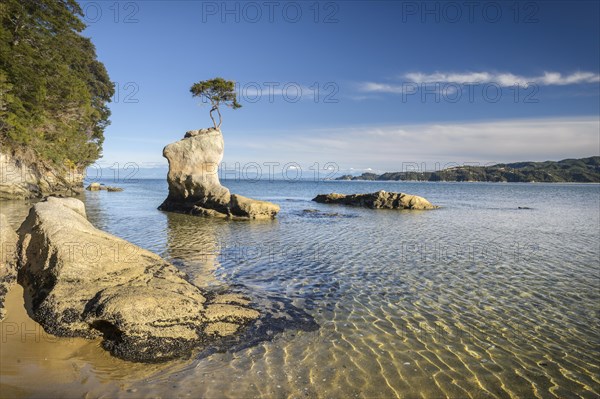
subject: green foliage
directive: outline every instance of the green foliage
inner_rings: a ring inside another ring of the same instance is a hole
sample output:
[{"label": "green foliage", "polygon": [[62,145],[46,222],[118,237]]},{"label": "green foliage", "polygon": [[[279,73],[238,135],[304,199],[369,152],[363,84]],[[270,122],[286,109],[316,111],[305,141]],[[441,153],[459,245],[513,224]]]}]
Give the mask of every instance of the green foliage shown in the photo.
[{"label": "green foliage", "polygon": [[[220,77],[218,77],[213,79],[199,82],[193,84],[190,90],[193,97],[200,97],[210,102],[212,106],[210,113],[215,128],[220,128],[222,121],[219,106],[223,104],[233,109],[237,109],[242,107],[242,105],[238,103],[235,90],[235,82],[226,80]],[[212,115],[212,111],[217,111],[219,118],[218,126]]]},{"label": "green foliage", "polygon": [[3,0],[0,4],[0,143],[18,153],[23,151],[26,147],[37,155],[37,161],[52,163],[56,166],[75,165],[80,168],[90,164],[100,156],[104,138],[103,132],[109,121],[110,112],[107,105],[114,93],[114,87],[103,64],[96,59],[95,49],[89,38],[82,37],[80,33],[86,26],[81,19],[82,11],[76,0]]}]

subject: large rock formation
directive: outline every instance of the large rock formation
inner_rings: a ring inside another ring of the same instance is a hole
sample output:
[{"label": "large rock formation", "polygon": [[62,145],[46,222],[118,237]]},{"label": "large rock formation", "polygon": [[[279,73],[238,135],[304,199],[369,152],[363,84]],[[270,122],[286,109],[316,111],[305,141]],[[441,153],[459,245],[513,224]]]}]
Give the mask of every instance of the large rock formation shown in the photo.
[{"label": "large rock formation", "polygon": [[366,194],[355,194],[347,195],[334,193],[328,194],[320,194],[312,200],[320,203],[339,204],[364,207],[374,209],[400,209],[423,210],[439,208],[422,197],[408,194],[388,192],[382,190],[378,192]]},{"label": "large rock formation", "polygon": [[29,163],[23,160],[23,157],[14,156],[13,154],[0,151],[0,200],[5,199],[17,199],[41,197],[48,194],[55,193],[64,193],[70,195],[79,193],[82,187],[84,178],[83,174],[73,170],[72,171],[55,169],[49,168],[36,163]]},{"label": "large rock formation", "polygon": [[15,280],[16,274],[16,248],[18,239],[17,235],[10,225],[5,215],[0,213],[0,320],[3,320],[5,315],[4,304],[4,299],[10,287]]},{"label": "large rock formation", "polygon": [[163,149],[163,156],[169,160],[168,182],[169,186],[169,194],[166,200],[159,206],[160,210],[201,215],[234,218],[257,219],[265,219],[274,218],[280,209],[278,205],[263,201],[254,200],[238,195],[230,194],[229,190],[221,185],[218,176],[218,167],[223,158],[224,148],[223,136],[219,129],[211,128],[186,132],[184,139],[168,145]]},{"label": "large rock formation", "polygon": [[218,295],[204,291],[188,282],[180,271],[157,255],[95,228],[87,219],[83,203],[75,198],[51,198],[35,204],[20,228],[19,281],[25,288],[31,304],[31,316],[44,327],[47,332],[60,336],[103,337],[103,346],[114,355],[127,360],[151,362],[162,361],[189,354],[193,347],[210,347],[212,340],[218,341],[232,335],[257,318],[259,313],[248,306],[249,300],[232,294]]}]

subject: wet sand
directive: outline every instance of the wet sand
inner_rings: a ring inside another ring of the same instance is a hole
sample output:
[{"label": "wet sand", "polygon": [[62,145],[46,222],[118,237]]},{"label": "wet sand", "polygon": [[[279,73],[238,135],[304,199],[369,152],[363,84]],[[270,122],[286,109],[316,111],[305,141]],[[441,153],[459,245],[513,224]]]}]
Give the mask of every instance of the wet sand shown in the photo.
[{"label": "wet sand", "polygon": [[100,346],[101,340],[88,340],[81,338],[60,338],[47,334],[40,325],[29,317],[24,305],[23,288],[15,283],[6,297],[7,316],[0,324],[0,398],[97,397],[103,394],[114,396],[127,391],[129,383],[140,381],[164,369],[180,366],[183,362],[175,362],[159,365],[140,364],[123,361],[113,357]]}]

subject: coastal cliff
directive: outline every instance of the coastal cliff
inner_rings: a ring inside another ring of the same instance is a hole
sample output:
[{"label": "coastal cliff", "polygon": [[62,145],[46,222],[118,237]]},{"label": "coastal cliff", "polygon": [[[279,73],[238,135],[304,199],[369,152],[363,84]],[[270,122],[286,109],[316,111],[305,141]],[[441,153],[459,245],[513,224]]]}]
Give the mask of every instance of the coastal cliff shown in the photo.
[{"label": "coastal cliff", "polygon": [[255,200],[231,193],[228,189],[220,184],[218,173],[218,167],[223,158],[224,148],[224,140],[220,129],[209,128],[205,129],[188,131],[183,139],[166,146],[163,151],[163,155],[169,162],[168,182],[169,188],[168,196],[158,209],[165,211],[170,211],[202,216],[210,216],[227,218],[254,219],[273,219],[279,211],[279,206],[270,202]]},{"label": "coastal cliff", "polygon": [[83,185],[84,174],[75,169],[61,168],[52,168],[47,166],[43,166],[39,163],[29,163],[20,157],[15,156],[11,153],[0,152],[0,200],[21,199],[35,198],[54,193],[75,194],[79,193]]},{"label": "coastal cliff", "polygon": [[83,8],[75,1],[37,1],[3,0],[0,7],[0,133],[0,199],[34,198],[53,193],[70,194],[70,187],[81,187],[81,172],[101,156],[105,128],[110,124],[108,103],[112,100],[115,90],[104,65],[97,59],[96,50],[90,39],[82,34],[85,28]]}]

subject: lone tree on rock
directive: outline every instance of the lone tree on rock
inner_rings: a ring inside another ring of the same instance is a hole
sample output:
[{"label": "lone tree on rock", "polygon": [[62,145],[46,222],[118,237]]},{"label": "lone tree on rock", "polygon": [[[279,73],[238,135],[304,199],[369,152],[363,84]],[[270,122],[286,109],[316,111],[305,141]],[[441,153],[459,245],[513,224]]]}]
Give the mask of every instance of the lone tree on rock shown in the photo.
[{"label": "lone tree on rock", "polygon": [[[243,106],[237,102],[235,90],[235,82],[226,80],[222,78],[218,77],[213,79],[199,82],[193,84],[190,90],[193,97],[200,97],[211,102],[212,107],[209,114],[216,129],[220,128],[222,121],[222,117],[219,108],[219,106],[223,104],[233,109],[237,109]],[[219,123],[217,124],[213,116],[213,111],[217,111],[219,118]]]}]

